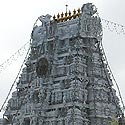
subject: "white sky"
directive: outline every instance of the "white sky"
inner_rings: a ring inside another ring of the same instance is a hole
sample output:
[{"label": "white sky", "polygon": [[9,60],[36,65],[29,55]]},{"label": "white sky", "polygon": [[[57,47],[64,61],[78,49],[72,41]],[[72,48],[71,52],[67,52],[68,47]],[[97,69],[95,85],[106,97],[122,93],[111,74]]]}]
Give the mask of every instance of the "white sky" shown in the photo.
[{"label": "white sky", "polygon": [[[80,7],[84,4],[88,2],[91,2],[95,4],[98,9],[101,18],[102,18],[115,22],[125,25],[125,14],[124,16],[125,10],[125,1],[123,0],[117,1],[119,0],[52,0],[54,1],[48,0],[0,0],[0,64],[1,64],[8,58],[13,54],[30,39],[30,34],[32,30],[33,25],[38,16],[43,15],[50,14],[53,16],[54,14],[58,14],[58,12],[65,12],[65,5],[68,4],[68,9],[71,10],[76,9]],[[103,43],[108,60],[112,70],[121,90],[122,96],[125,102],[125,87],[124,83],[125,79],[124,73],[125,75],[125,35],[118,35],[114,32],[110,32],[109,30],[104,30]],[[12,84],[18,72],[24,58],[24,56],[23,56],[15,62],[0,74],[0,107],[5,99]],[[0,113],[0,118],[2,115],[2,113]]]}]

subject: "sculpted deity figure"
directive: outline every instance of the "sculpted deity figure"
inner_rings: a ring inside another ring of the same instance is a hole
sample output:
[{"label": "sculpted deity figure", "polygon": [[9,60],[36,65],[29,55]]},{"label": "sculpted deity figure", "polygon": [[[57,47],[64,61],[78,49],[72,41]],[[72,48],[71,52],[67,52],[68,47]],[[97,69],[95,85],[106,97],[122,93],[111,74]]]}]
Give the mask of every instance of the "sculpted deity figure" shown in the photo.
[{"label": "sculpted deity figure", "polygon": [[52,16],[48,14],[45,16],[43,15],[38,18],[43,24],[41,25],[44,26],[49,23],[50,23],[50,19]]},{"label": "sculpted deity figure", "polygon": [[34,101],[33,100],[33,94],[34,92],[32,87],[31,86],[29,98],[30,102]]},{"label": "sculpted deity figure", "polygon": [[64,105],[66,102],[66,93],[64,93],[63,100]]},{"label": "sculpted deity figure", "polygon": [[41,91],[39,93],[39,97],[42,103],[45,99],[46,97],[46,88],[42,88],[38,91]]},{"label": "sculpted deity figure", "polygon": [[[34,26],[31,36],[32,40],[33,38],[32,45],[36,46],[38,42],[46,37],[47,25],[50,25],[50,21],[51,15],[47,14],[46,16],[43,15],[38,18],[42,23],[42,25],[40,26],[36,26],[38,25]],[[42,40],[41,43],[42,45]]]},{"label": "sculpted deity figure", "polygon": [[81,19],[81,25],[80,32],[81,36],[85,36],[83,37],[88,36],[95,37],[99,40],[103,39],[102,38],[102,29],[101,20],[96,13],[97,13],[97,10],[95,6],[91,3],[87,3],[86,5],[85,3],[81,9],[82,10]]},{"label": "sculpted deity figure", "polygon": [[86,15],[90,16],[94,15],[97,11],[96,7],[91,3],[86,3],[88,4],[84,4],[81,10],[82,10],[82,13]]},{"label": "sculpted deity figure", "polygon": [[22,117],[20,120],[20,125],[24,125],[24,119]]},{"label": "sculpted deity figure", "polygon": [[37,121],[37,119],[34,109],[32,112],[32,116],[33,116],[30,120],[30,125],[36,125]]}]

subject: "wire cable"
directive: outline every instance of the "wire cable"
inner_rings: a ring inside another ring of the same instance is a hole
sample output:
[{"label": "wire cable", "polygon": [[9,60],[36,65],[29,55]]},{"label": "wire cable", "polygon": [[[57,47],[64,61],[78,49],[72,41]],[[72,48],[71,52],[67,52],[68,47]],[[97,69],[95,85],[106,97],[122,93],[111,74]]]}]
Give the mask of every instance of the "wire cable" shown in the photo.
[{"label": "wire cable", "polygon": [[125,108],[125,107],[121,94],[120,89],[116,80],[114,76],[110,67],[105,53],[104,48],[102,44],[102,42],[100,42],[100,44],[102,48],[103,54],[107,65],[109,69],[109,73],[110,72],[113,79],[115,83],[118,90],[119,96],[120,97],[123,108],[123,113]]},{"label": "wire cable", "polygon": [[13,61],[15,61],[21,56],[23,56],[24,52],[25,50],[26,52],[26,46],[29,45],[30,42],[28,41],[27,43],[23,45],[19,50],[18,48],[18,52],[17,50],[12,56],[9,57],[11,58],[9,58],[0,65],[0,73],[4,70],[10,65],[11,65]]},{"label": "wire cable", "polygon": [[22,65],[21,66],[19,71],[10,89],[8,94],[7,95],[7,96],[3,104],[0,109],[0,113],[3,109],[3,108],[7,101],[9,96],[10,95],[13,88],[17,80],[18,79],[21,72],[24,64],[27,59],[30,49],[31,48],[29,48],[25,58]]}]

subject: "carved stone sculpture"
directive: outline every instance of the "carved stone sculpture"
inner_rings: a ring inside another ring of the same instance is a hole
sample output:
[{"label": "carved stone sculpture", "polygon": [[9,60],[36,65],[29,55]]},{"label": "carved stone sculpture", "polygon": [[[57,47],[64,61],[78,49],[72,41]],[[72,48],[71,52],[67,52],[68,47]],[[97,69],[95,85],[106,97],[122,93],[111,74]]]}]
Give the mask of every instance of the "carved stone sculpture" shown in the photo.
[{"label": "carved stone sculpture", "polygon": [[39,19],[42,23],[40,26],[35,26],[32,32],[31,39],[31,52],[28,59],[27,58],[26,66],[22,72],[21,76],[17,85],[18,90],[14,93],[13,93],[12,97],[8,102],[8,106],[4,115],[9,120],[9,124],[7,123],[1,125],[8,125],[13,124],[18,125],[18,120],[20,123],[20,125],[73,125],[108,125],[109,118],[117,117],[121,112],[118,99],[116,95],[116,91],[112,88],[112,84],[109,74],[105,74],[104,70],[108,70],[106,66],[104,68],[104,62],[99,60],[103,59],[102,58],[103,53],[99,51],[100,47],[99,45],[102,39],[102,30],[101,21],[97,13],[97,9],[92,3],[88,3],[83,5],[81,9],[81,13],[77,13],[74,9],[74,15],[69,18],[67,17],[63,18],[63,13],[61,18],[51,20],[51,16],[47,14],[46,16],[40,16]]}]

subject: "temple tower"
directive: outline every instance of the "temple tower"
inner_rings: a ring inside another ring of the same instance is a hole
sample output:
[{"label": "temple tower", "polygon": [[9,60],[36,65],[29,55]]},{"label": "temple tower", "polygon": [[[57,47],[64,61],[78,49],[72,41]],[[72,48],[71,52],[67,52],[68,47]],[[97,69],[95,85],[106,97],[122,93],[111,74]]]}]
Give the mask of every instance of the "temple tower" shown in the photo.
[{"label": "temple tower", "polygon": [[71,13],[70,11],[65,13],[59,14],[53,17],[51,21],[51,17],[48,13],[46,16],[40,16],[39,19],[41,22],[41,26],[34,26],[31,36],[31,50],[28,59],[27,59],[25,68],[24,68],[17,84],[17,91],[13,92],[12,97],[8,102],[7,108],[4,114],[7,118],[3,125],[68,125],[110,125],[110,121],[114,118],[117,118],[120,111],[119,101],[116,95],[116,91],[112,88],[113,84],[105,62],[101,48],[102,34],[102,27],[100,17],[98,16],[96,7],[92,3],[88,3],[83,5],[81,9],[75,10]]}]

